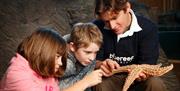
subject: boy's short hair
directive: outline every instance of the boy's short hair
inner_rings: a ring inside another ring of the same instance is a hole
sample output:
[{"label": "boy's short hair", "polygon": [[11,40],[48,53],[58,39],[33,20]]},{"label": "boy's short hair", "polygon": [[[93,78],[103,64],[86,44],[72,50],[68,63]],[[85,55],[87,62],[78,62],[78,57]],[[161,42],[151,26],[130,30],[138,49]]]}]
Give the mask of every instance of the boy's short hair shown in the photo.
[{"label": "boy's short hair", "polygon": [[[36,30],[38,31],[33,32],[30,36],[24,39],[18,47],[17,52],[21,55],[28,61],[31,68],[40,75],[45,78],[48,77],[58,77],[62,76],[66,67],[67,46],[65,41],[57,32],[52,29],[46,28],[40,28]],[[61,56],[62,56],[62,65],[56,73],[55,70],[55,58],[57,53]]]},{"label": "boy's short hair", "polygon": [[95,15],[99,16],[103,13],[107,12],[108,11],[116,13],[120,11],[121,10],[127,9],[126,8],[126,3],[130,0],[95,0],[95,10],[94,11]]},{"label": "boy's short hair", "polygon": [[100,30],[99,29],[95,24],[91,23],[78,23],[74,25],[73,28],[72,33],[71,31],[69,42],[73,42],[74,44],[77,48],[84,47],[86,48],[87,47],[91,44],[89,43],[94,43],[98,45],[100,47],[103,41],[102,35]]}]

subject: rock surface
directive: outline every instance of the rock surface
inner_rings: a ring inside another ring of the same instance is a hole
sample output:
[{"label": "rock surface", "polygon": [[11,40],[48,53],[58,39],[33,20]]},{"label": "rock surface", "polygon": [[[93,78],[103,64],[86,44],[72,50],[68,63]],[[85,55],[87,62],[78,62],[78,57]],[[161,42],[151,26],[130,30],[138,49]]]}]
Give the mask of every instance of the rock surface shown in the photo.
[{"label": "rock surface", "polygon": [[93,19],[93,6],[94,0],[1,0],[0,3],[0,79],[7,68],[9,61],[14,54],[18,45],[22,40],[24,38],[33,32],[35,28],[43,26],[48,27],[52,27],[56,29],[62,35],[69,33],[71,31],[71,27],[74,23],[79,22],[87,22]]}]

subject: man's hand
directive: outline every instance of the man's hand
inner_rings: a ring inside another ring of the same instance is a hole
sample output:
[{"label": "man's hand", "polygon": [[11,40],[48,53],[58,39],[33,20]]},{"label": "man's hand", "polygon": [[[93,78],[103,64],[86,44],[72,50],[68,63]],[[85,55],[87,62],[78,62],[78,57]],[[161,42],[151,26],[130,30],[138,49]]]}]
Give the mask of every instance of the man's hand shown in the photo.
[{"label": "man's hand", "polygon": [[103,61],[99,64],[99,68],[105,73],[103,75],[107,77],[112,76],[112,74],[113,76],[112,71],[119,68],[120,66],[117,62],[112,60],[113,59],[107,59]]},{"label": "man's hand", "polygon": [[139,77],[136,78],[137,81],[142,81],[146,80],[149,76],[143,73],[141,73],[140,72]]}]

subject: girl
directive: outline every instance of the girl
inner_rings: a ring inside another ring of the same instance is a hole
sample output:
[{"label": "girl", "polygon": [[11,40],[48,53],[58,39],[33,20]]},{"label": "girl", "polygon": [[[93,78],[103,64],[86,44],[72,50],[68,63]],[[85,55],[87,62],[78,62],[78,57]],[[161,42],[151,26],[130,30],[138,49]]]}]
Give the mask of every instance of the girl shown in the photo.
[{"label": "girl", "polygon": [[58,33],[51,29],[40,28],[31,35],[22,41],[20,45],[18,47],[16,55],[11,59],[9,68],[7,70],[4,76],[0,85],[0,91],[58,91],[59,89],[57,82],[57,77],[61,77],[63,75],[66,65],[66,42],[60,37]]},{"label": "girl", "polygon": [[[58,84],[57,78],[60,77],[60,80],[63,74],[66,67],[66,62],[67,48],[66,43],[61,37],[58,33],[51,29],[49,29],[41,28],[36,31],[30,36],[23,40],[21,44],[18,47],[16,55],[11,59],[9,68],[7,70],[0,84],[0,91],[60,91]],[[71,86],[65,89],[62,90],[64,91],[82,91],[90,86],[93,86],[101,82],[101,77],[100,70],[98,70],[89,75],[88,75],[81,80],[75,83]],[[99,78],[99,80],[91,81],[95,78]],[[99,77],[95,76],[93,76],[98,74],[100,74]]]}]

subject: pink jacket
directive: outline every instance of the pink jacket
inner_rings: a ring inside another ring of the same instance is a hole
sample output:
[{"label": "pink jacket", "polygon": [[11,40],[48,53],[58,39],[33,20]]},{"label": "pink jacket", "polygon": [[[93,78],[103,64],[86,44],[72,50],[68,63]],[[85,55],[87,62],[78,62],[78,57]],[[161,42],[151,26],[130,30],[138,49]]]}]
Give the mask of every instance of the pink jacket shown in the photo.
[{"label": "pink jacket", "polygon": [[59,89],[57,80],[56,80],[53,78],[44,79],[39,75],[34,72],[30,67],[27,60],[20,55],[19,54],[15,54],[17,55],[11,59],[9,68],[7,70],[2,80],[1,79],[0,87],[0,91],[60,91]]}]

